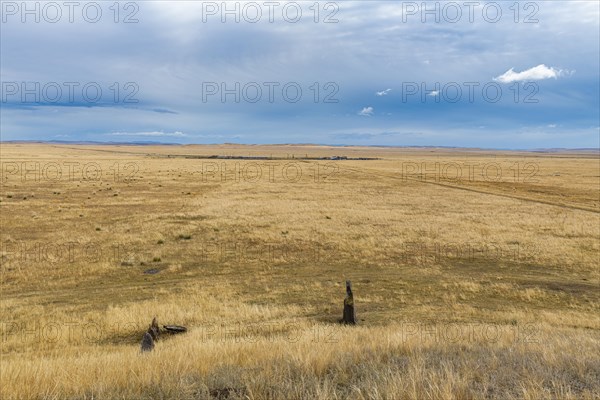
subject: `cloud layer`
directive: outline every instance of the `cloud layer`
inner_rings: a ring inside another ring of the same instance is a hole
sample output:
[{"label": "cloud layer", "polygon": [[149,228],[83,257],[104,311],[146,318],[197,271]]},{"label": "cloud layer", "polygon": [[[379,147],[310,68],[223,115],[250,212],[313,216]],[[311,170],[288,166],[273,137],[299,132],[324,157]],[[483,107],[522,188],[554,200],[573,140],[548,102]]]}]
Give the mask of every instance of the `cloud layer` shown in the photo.
[{"label": "cloud layer", "polygon": [[[459,145],[493,147],[589,147],[598,146],[599,94],[598,59],[600,19],[597,2],[575,1],[538,2],[539,11],[526,23],[527,9],[515,16],[511,2],[496,2],[502,7],[500,20],[490,23],[482,3],[470,10],[464,9],[457,23],[423,13],[419,1],[416,10],[403,8],[403,2],[378,1],[320,2],[317,15],[311,2],[299,2],[302,17],[294,23],[294,2],[280,2],[271,15],[263,6],[258,22],[249,22],[252,2],[233,2],[227,7],[240,9],[238,16],[206,7],[220,2],[154,1],[136,3],[138,10],[121,8],[116,22],[111,2],[102,3],[102,19],[96,23],[85,22],[79,9],[73,23],[64,19],[57,23],[21,21],[21,15],[3,15],[7,20],[0,25],[0,76],[2,83],[0,130],[2,139],[39,139],[105,140],[164,137],[182,143],[213,143],[218,142],[419,145]],[[62,97],[52,101],[52,82],[63,88]],[[20,85],[39,82],[39,89],[29,94]],[[103,95],[97,102],[90,101],[98,87]],[[72,100],[65,85],[76,82]],[[133,10],[136,23],[123,23]],[[490,101],[496,89],[501,91],[498,101]],[[511,87],[516,82],[536,84]]]}]

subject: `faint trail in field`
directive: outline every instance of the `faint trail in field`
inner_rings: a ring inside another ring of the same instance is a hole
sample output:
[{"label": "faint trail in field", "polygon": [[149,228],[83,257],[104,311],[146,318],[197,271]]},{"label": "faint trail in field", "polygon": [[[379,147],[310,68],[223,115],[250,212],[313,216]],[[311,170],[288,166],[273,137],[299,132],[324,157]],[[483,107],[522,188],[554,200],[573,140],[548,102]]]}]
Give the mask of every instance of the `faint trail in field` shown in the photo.
[{"label": "faint trail in field", "polygon": [[401,177],[388,175],[371,171],[345,167],[340,167],[341,170],[345,170],[383,178],[409,180],[414,182],[439,186],[454,189],[495,196],[503,197],[518,200],[543,204],[564,208],[595,213],[600,215],[600,210],[597,210],[581,206],[564,204],[543,200],[526,197],[516,196],[508,194],[487,191],[479,189],[457,186],[444,183],[419,180],[419,179],[407,177]]},{"label": "faint trail in field", "polygon": [[98,149],[83,147],[76,147],[64,146],[52,145],[52,147],[63,149],[67,148],[68,149],[83,151],[96,152],[111,153],[124,154],[135,155],[139,157],[143,157],[153,155],[150,153],[144,153],[127,151],[117,150]]},{"label": "faint trail in field", "polygon": [[123,289],[129,289],[133,288],[138,289],[153,289],[158,283],[163,287],[170,285],[176,286],[182,282],[186,282],[186,278],[179,277],[173,278],[170,277],[153,280],[143,281],[135,281],[132,286],[132,282],[107,282],[103,281],[102,285],[98,285],[94,287],[85,286],[81,287],[70,287],[61,294],[43,289],[30,291],[14,290],[10,288],[5,289],[3,295],[9,295],[15,298],[42,298],[54,300],[63,300],[70,297],[75,293],[89,294],[90,293],[104,293],[108,289],[112,290]]}]

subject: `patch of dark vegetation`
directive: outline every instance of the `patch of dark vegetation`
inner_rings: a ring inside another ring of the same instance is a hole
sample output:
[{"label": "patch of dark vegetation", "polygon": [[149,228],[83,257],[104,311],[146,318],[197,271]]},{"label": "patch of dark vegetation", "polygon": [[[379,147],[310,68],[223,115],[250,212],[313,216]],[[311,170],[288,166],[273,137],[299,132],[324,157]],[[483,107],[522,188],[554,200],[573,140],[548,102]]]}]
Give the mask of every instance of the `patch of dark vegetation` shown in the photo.
[{"label": "patch of dark vegetation", "polygon": [[524,288],[540,288],[546,290],[557,292],[563,292],[572,295],[593,294],[597,295],[598,291],[598,286],[594,284],[577,282],[537,281],[532,281],[528,280],[520,283]]},{"label": "patch of dark vegetation", "polygon": [[159,157],[193,159],[214,159],[237,160],[318,160],[343,161],[347,160],[356,161],[363,161],[380,160],[380,158],[366,157],[355,157],[339,156],[317,157],[301,156],[283,157],[261,156],[247,156],[225,155],[174,155],[170,154],[165,156],[157,155]]},{"label": "patch of dark vegetation", "polygon": [[245,398],[244,394],[246,389],[240,388],[224,387],[226,388],[219,388],[209,389],[209,393],[211,398],[220,400],[225,399],[232,399]]}]

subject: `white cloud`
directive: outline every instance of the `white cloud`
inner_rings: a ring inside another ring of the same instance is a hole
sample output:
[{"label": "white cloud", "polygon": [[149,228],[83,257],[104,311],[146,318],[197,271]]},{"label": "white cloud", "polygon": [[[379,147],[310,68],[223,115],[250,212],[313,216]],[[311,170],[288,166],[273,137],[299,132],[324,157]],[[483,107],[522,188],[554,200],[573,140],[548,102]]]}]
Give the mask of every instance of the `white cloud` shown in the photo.
[{"label": "white cloud", "polygon": [[503,74],[493,79],[502,83],[509,83],[521,81],[543,80],[544,79],[556,78],[567,75],[570,75],[574,72],[560,69],[556,69],[552,67],[547,67],[544,63],[537,66],[521,72],[515,72],[513,68],[510,69]]},{"label": "white cloud", "polygon": [[432,91],[427,95],[430,96],[437,96],[439,95],[439,91],[438,90],[434,90]]},{"label": "white cloud", "polygon": [[385,96],[393,89],[388,88],[388,89],[381,91],[376,92],[376,95],[379,96]]},{"label": "white cloud", "polygon": [[364,107],[358,114],[358,115],[363,116],[371,116],[373,115],[374,111],[373,107]]},{"label": "white cloud", "polygon": [[109,134],[112,136],[140,136],[161,137],[183,137],[188,136],[184,133],[179,131],[172,132],[154,131],[148,132],[114,132]]},{"label": "white cloud", "polygon": [[551,128],[555,128],[558,126],[555,124],[550,124],[546,127]]}]

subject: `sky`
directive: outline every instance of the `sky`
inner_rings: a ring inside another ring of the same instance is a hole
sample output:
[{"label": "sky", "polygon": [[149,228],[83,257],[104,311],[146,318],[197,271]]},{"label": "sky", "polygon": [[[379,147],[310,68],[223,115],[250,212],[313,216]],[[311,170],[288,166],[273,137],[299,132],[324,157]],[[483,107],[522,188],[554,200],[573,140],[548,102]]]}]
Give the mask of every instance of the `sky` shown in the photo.
[{"label": "sky", "polygon": [[444,146],[514,149],[565,148],[598,148],[600,144],[600,1],[459,1],[455,2],[345,1],[244,1],[212,2],[202,1],[72,2],[1,1],[0,38],[0,140],[49,140],[114,142],[151,141],[174,143],[307,143],[340,145]]}]

